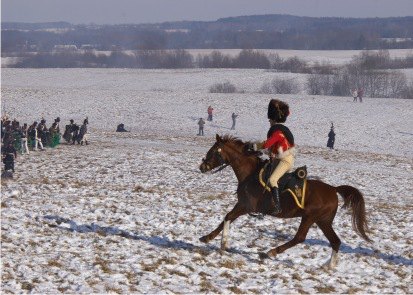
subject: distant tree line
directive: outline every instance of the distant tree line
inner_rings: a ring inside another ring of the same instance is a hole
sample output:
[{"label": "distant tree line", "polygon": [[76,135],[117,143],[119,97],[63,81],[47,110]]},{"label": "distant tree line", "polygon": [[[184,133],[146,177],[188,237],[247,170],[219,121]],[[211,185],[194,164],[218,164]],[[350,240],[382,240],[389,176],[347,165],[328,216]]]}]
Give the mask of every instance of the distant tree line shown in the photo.
[{"label": "distant tree line", "polygon": [[285,15],[262,15],[227,18],[211,22],[168,22],[159,24],[123,25],[71,25],[63,22],[59,23],[26,24],[22,23],[2,23],[1,49],[2,55],[25,51],[50,52],[56,44],[75,45],[79,47],[85,44],[94,44],[97,50],[109,51],[116,47],[123,50],[207,49],[249,48],[264,49],[349,50],[405,48],[413,48],[413,17],[379,18],[321,18],[301,17]]}]

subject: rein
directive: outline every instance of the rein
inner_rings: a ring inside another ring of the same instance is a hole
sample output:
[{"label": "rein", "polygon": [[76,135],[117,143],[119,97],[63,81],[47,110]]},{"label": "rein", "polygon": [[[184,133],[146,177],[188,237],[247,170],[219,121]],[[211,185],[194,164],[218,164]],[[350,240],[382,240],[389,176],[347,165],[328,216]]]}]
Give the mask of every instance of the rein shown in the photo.
[{"label": "rein", "polygon": [[225,163],[221,165],[220,168],[210,173],[214,174],[218,172],[223,170],[224,169],[228,166],[230,165]]}]

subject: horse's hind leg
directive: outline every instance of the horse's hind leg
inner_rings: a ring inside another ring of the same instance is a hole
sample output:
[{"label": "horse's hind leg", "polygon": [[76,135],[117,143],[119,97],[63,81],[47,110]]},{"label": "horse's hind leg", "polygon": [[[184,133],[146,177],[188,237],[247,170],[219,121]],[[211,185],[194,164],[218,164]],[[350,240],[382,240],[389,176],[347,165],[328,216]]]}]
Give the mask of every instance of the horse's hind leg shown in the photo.
[{"label": "horse's hind leg", "polygon": [[326,267],[330,268],[330,269],[334,268],[337,264],[338,260],[338,253],[341,242],[339,238],[335,232],[332,227],[332,220],[328,220],[330,221],[321,221],[317,222],[317,224],[323,232],[329,241],[332,248],[332,252],[331,257],[324,265]]},{"label": "horse's hind leg", "polygon": [[224,250],[227,246],[228,240],[229,224],[235,220],[237,218],[242,215],[246,214],[247,212],[244,207],[237,203],[231,211],[225,216],[224,221],[220,223],[218,227],[210,233],[200,238],[200,241],[206,243],[213,239],[224,229],[223,238],[221,244],[221,249],[223,249]]},{"label": "horse's hind leg", "polygon": [[312,218],[310,218],[307,216],[303,216],[300,225],[296,234],[293,239],[286,243],[270,250],[266,253],[261,253],[259,254],[262,259],[266,258],[275,257],[275,256],[296,245],[305,241],[306,236],[311,226],[314,222]]}]

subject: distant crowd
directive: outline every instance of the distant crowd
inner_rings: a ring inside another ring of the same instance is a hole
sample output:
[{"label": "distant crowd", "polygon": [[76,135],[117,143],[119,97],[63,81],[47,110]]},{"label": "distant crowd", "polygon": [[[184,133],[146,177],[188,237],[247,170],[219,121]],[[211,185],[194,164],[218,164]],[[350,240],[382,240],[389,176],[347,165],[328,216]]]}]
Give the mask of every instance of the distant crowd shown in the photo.
[{"label": "distant crowd", "polygon": [[[14,164],[15,160],[19,154],[30,154],[31,151],[45,150],[46,147],[53,148],[60,144],[62,136],[60,132],[60,117],[56,118],[50,128],[47,127],[45,118],[42,118],[39,124],[36,120],[29,126],[25,122],[22,126],[16,118],[12,120],[6,115],[1,118],[1,148],[2,160],[4,164],[4,172],[10,171],[15,172]],[[66,142],[70,144],[88,144],[87,137],[87,131],[88,119],[86,118],[81,126],[75,124],[73,119],[70,120],[70,124],[66,125],[63,137]]]},{"label": "distant crowd", "polygon": [[[201,117],[198,121],[197,123],[198,125],[198,136],[204,136],[204,125],[206,124],[205,120]],[[207,121],[213,122],[213,110],[212,106],[209,106],[207,110],[208,118],[207,116]],[[232,125],[230,129],[231,130],[235,130],[236,120],[236,119],[239,115],[233,112],[231,116],[232,121]]]}]

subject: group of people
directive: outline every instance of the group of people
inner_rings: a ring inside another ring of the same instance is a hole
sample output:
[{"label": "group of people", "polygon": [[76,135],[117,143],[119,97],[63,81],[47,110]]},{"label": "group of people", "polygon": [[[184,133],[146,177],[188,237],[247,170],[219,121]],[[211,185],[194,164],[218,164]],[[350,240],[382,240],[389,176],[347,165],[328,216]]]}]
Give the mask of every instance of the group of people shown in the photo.
[{"label": "group of people", "polygon": [[[8,116],[6,115],[1,118],[1,144],[2,160],[5,166],[4,169],[6,172],[10,170],[14,173],[14,163],[19,153],[24,154],[30,154],[30,150],[33,151],[43,150],[47,147],[52,147],[53,148],[60,144],[61,137],[60,128],[60,117],[56,118],[50,128],[47,128],[46,121],[43,117],[39,123],[35,120],[29,127],[26,122],[22,125],[16,119],[10,120]],[[87,128],[88,120],[85,118],[83,125],[79,127],[73,120],[70,120],[70,124],[66,126],[64,137],[67,142],[83,144],[83,143],[88,144],[87,139]]]},{"label": "group of people", "polygon": [[362,99],[364,94],[364,90],[361,88],[356,88],[351,91],[353,98],[353,102],[357,102],[358,99],[360,103],[361,101],[362,103]]},{"label": "group of people", "polygon": [[63,135],[63,137],[67,143],[76,144],[76,143],[81,145],[85,144],[86,146],[88,143],[87,136],[87,132],[88,118],[84,119],[83,124],[80,126],[75,123],[73,119],[70,120],[70,124],[66,125],[65,127],[65,131]]},{"label": "group of people", "polygon": [[[204,136],[204,125],[206,124],[205,120],[201,117],[198,121],[197,123],[199,127],[197,136]],[[234,112],[233,112],[231,116],[232,122],[231,130],[235,130],[236,120],[239,115]],[[210,105],[207,110],[208,118],[207,116],[207,121],[213,121],[213,110],[214,110]]]}]

